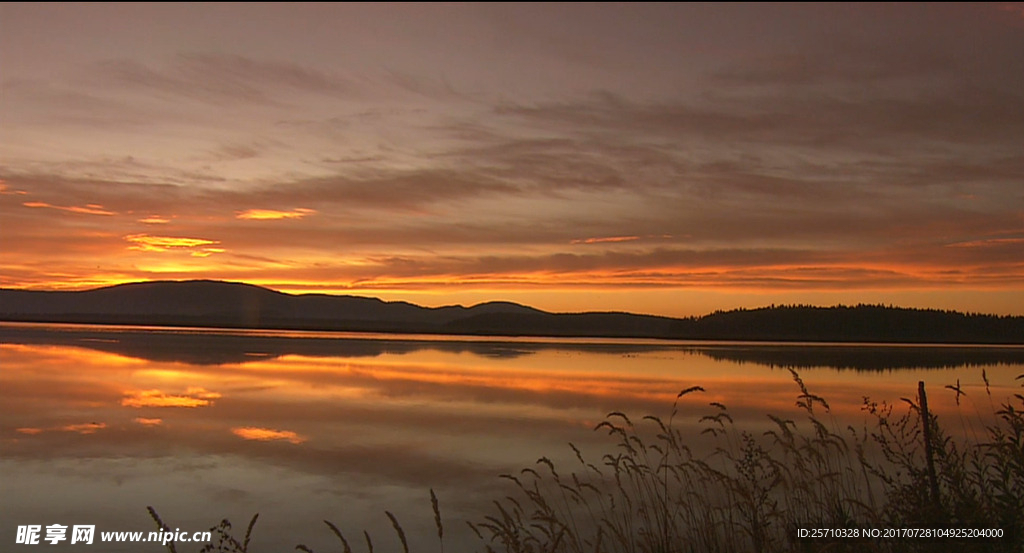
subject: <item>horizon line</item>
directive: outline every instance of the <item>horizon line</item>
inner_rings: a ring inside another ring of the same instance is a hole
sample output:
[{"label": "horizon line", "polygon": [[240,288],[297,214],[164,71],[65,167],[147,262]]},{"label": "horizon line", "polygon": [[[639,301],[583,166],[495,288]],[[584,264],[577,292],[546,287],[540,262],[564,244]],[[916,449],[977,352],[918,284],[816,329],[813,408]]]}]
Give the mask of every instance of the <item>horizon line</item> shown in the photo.
[{"label": "horizon line", "polygon": [[948,313],[1001,318],[1023,318],[1024,314],[1000,314],[996,313],[932,307],[909,307],[892,303],[871,303],[861,302],[850,304],[840,302],[829,305],[806,303],[772,303],[754,307],[739,307],[728,309],[715,309],[702,315],[676,316],[620,310],[549,311],[527,304],[510,300],[494,299],[466,305],[457,303],[434,306],[427,306],[407,300],[385,300],[378,296],[322,292],[305,292],[297,293],[279,290],[270,286],[242,281],[223,280],[210,278],[198,278],[194,279],[164,279],[131,281],[72,290],[51,289],[14,288],[0,286],[0,290],[55,293],[83,293],[106,289],[143,284],[168,284],[211,283],[247,286],[293,297],[312,296],[347,297],[377,300],[387,304],[403,303],[426,309],[440,309],[448,307],[470,309],[477,306],[500,303],[507,303],[536,310],[548,314],[625,314],[668,319],[698,319],[721,313],[760,311],[764,310],[797,308],[830,309],[871,307],[898,310]]}]

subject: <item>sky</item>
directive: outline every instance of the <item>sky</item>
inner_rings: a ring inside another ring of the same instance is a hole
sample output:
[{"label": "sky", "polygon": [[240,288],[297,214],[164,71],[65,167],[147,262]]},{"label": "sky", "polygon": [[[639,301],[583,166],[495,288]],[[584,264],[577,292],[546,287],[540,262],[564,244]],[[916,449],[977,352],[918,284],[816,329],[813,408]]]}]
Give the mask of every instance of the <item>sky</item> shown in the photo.
[{"label": "sky", "polygon": [[142,280],[216,279],[254,283],[282,291],[352,294],[431,305],[511,300],[554,311],[620,310],[674,316],[783,303],[838,304],[873,303],[1024,315],[1024,4],[657,4],[484,4],[4,4],[0,10],[0,288],[75,290]]}]

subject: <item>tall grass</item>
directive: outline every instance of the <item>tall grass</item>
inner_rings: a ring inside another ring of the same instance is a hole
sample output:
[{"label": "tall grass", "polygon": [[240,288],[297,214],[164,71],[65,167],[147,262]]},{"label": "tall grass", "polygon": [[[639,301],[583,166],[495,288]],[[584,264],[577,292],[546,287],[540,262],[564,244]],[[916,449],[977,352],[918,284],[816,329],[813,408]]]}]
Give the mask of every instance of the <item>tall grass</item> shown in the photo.
[{"label": "tall grass", "polygon": [[[487,551],[524,552],[618,552],[629,553],[837,551],[1024,551],[1024,396],[1000,406],[983,442],[959,442],[948,437],[935,416],[928,412],[923,384],[916,399],[905,399],[906,409],[899,415],[893,405],[863,401],[868,420],[861,429],[834,427],[826,400],[810,392],[796,371],[792,373],[799,390],[797,404],[802,415],[800,422],[768,414],[774,426],[760,436],[736,427],[725,405],[710,403],[714,411],[702,418],[702,434],[712,437],[712,453],[697,456],[689,445],[700,440],[677,427],[681,397],[704,392],[699,386],[681,391],[667,418],[649,415],[634,423],[625,413],[613,412],[596,427],[612,437],[612,449],[596,464],[588,461],[574,445],[577,463],[565,470],[545,458],[517,475],[505,475],[518,488],[518,495],[496,502],[496,511],[475,525]],[[861,535],[865,529],[1002,529],[1003,538],[799,538],[798,529],[852,529]]]},{"label": "tall grass", "polygon": [[[710,403],[711,412],[700,419],[699,431],[680,423],[680,399],[705,391],[699,386],[680,391],[666,416],[647,415],[635,421],[623,412],[612,412],[594,429],[609,435],[608,451],[593,461],[570,442],[576,461],[562,468],[546,457],[518,473],[502,475],[514,488],[511,494],[494,502],[492,511],[469,525],[480,539],[480,549],[489,553],[610,553],[898,551],[1024,552],[1024,395],[1019,394],[994,408],[995,422],[985,426],[983,436],[954,441],[929,410],[923,383],[916,398],[904,399],[902,408],[864,398],[862,428],[837,428],[825,399],[810,392],[796,371],[791,371],[798,390],[796,420],[770,414],[771,429],[756,434],[736,426],[726,405]],[[863,537],[864,530],[897,531],[921,529],[1001,529],[1002,538]],[[231,537],[227,520],[216,529],[220,540],[203,551],[246,553],[255,516],[242,543]],[[438,543],[413,545],[415,550],[444,551],[444,530],[437,496],[430,492]],[[800,538],[799,530],[842,529],[862,537]],[[387,512],[405,553],[411,549],[397,517]],[[337,537],[344,553],[354,550],[334,523],[323,521]],[[372,553],[374,543],[365,531],[365,550]],[[958,400],[964,393],[958,384],[952,388]],[[312,552],[306,545],[295,549]]]}]

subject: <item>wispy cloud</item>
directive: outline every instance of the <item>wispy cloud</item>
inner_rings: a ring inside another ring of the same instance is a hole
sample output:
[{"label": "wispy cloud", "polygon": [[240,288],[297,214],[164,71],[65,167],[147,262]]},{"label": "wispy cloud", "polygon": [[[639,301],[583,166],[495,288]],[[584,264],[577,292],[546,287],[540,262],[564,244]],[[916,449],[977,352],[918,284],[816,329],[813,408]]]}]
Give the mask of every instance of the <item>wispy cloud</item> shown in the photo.
[{"label": "wispy cloud", "polygon": [[107,427],[105,423],[90,422],[90,423],[71,424],[60,427],[60,430],[70,432],[75,432],[81,434],[92,434]]},{"label": "wispy cloud", "polygon": [[161,65],[149,65],[130,59],[111,60],[102,63],[92,78],[95,85],[133,88],[161,95],[173,95],[220,106],[240,102],[260,104],[278,104],[285,102],[283,94],[286,90],[332,95],[350,96],[354,91],[355,83],[341,76],[330,74],[295,63],[251,59],[244,56],[201,53],[180,54],[168,63]]},{"label": "wispy cloud", "polygon": [[950,247],[969,248],[984,248],[1010,246],[1024,246],[1024,238],[989,238],[985,239],[968,241],[949,244]]},{"label": "wispy cloud", "polygon": [[616,236],[596,237],[576,239],[571,240],[569,244],[599,244],[610,243],[631,242],[644,239],[660,239],[664,240],[673,239],[672,235],[664,234],[659,236],[648,235],[643,237],[639,236]]},{"label": "wispy cloud", "polygon": [[37,435],[46,432],[71,432],[86,435],[93,434],[108,427],[107,423],[91,422],[86,423],[76,423],[46,428],[32,427],[27,427],[17,428],[16,432],[27,435]]},{"label": "wispy cloud", "polygon": [[83,214],[108,216],[115,215],[115,213],[104,209],[102,205],[96,204],[88,204],[84,206],[58,206],[49,204],[45,202],[25,202],[21,205],[31,208],[47,208]]},{"label": "wispy cloud", "polygon": [[236,219],[249,220],[268,220],[291,219],[300,219],[316,213],[316,210],[305,208],[298,208],[288,211],[264,209],[251,209],[240,212],[236,214]]},{"label": "wispy cloud", "polygon": [[145,234],[125,235],[124,240],[132,244],[129,249],[147,252],[163,252],[177,250],[188,250],[191,256],[204,257],[212,254],[225,252],[224,248],[211,247],[221,242],[215,240],[181,237],[157,236]]},{"label": "wispy cloud", "polygon": [[612,237],[599,237],[580,239],[574,239],[569,243],[574,244],[587,244],[608,243],[627,242],[639,240],[639,236],[614,236]]},{"label": "wispy cloud", "polygon": [[179,407],[188,408],[203,407],[211,405],[212,401],[219,398],[220,394],[200,388],[191,388],[183,394],[169,394],[158,389],[142,390],[131,390],[124,392],[124,396],[121,401],[121,406],[138,408],[147,407]]},{"label": "wispy cloud", "polygon": [[23,190],[13,190],[0,178],[0,195],[24,195],[28,193]]},{"label": "wispy cloud", "polygon": [[251,427],[238,427],[231,429],[232,433],[246,440],[265,441],[277,441],[282,440],[287,441],[293,444],[300,444],[308,440],[307,438],[292,431],[269,429],[271,428]]}]

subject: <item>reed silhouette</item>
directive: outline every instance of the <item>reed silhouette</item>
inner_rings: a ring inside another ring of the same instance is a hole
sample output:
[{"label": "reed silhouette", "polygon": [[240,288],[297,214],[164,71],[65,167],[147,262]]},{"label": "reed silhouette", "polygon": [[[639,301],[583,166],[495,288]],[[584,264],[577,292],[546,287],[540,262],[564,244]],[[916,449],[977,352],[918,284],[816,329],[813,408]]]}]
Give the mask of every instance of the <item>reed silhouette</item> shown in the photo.
[{"label": "reed silhouette", "polygon": [[[985,384],[996,422],[985,424],[982,437],[954,439],[927,406],[927,392],[922,381],[915,397],[903,399],[903,407],[864,399],[865,422],[861,428],[837,428],[826,399],[811,392],[797,372],[792,369],[799,420],[768,413],[773,428],[758,434],[736,426],[725,404],[710,403],[712,411],[701,418],[701,431],[689,436],[680,424],[680,398],[704,392],[700,385],[681,390],[667,415],[647,415],[635,420],[625,413],[612,411],[595,429],[610,436],[609,449],[595,462],[570,442],[576,461],[571,467],[560,467],[545,456],[517,474],[501,475],[513,487],[510,494],[493,502],[493,511],[468,524],[479,539],[479,551],[517,553],[836,552],[861,551],[930,553],[944,551],[1018,553],[1024,550],[1024,395],[1017,393],[998,404]],[[396,515],[386,511],[403,551],[444,551],[444,525],[437,495],[429,490],[438,539],[410,543]],[[218,540],[204,547],[203,553],[247,553],[255,516],[241,541],[232,537],[228,520],[213,528]],[[334,522],[324,521],[346,553],[355,550]],[[844,536],[803,537],[815,529],[843,530]],[[364,551],[373,552],[373,539],[364,530]],[[959,400],[964,393],[957,384],[948,386]],[[166,527],[153,508],[149,511],[160,528]],[[296,550],[313,553],[310,547],[298,544]]]}]

